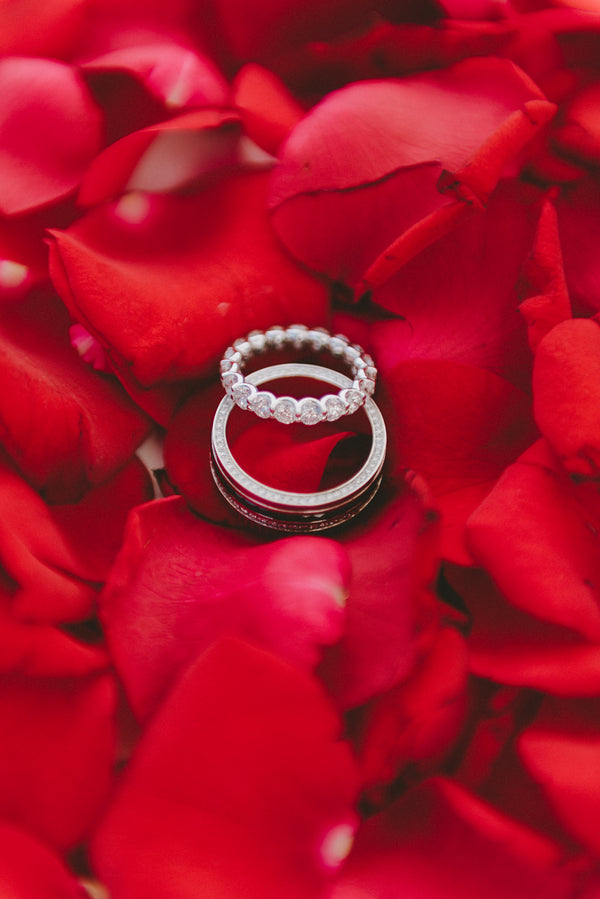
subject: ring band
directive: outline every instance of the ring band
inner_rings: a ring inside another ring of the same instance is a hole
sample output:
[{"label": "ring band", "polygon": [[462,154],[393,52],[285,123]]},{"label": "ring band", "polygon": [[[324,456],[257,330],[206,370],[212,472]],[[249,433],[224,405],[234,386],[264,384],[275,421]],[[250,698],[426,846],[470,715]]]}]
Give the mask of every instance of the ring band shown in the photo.
[{"label": "ring band", "polygon": [[[270,487],[249,475],[234,458],[227,440],[226,430],[229,417],[236,404],[231,397],[225,396],[218,407],[213,421],[211,444],[211,468],[216,485],[229,504],[246,518],[262,526],[277,530],[292,532],[309,532],[333,527],[353,518],[374,498],[381,481],[381,474],[385,458],[387,438],[385,424],[381,412],[370,397],[365,398],[364,409],[372,431],[372,444],[367,458],[357,473],[337,487],[312,493],[291,492]],[[299,363],[288,363],[268,367],[248,375],[247,379],[250,384],[257,387],[272,380],[295,377],[310,378],[345,390],[351,382],[347,376],[321,366]]]},{"label": "ring band", "polygon": [[[375,391],[377,372],[372,359],[358,344],[351,344],[347,338],[340,334],[332,335],[324,328],[310,329],[303,325],[294,325],[287,328],[273,327],[265,331],[253,331],[245,337],[235,341],[226,351],[220,363],[221,379],[225,391],[240,408],[251,411],[263,419],[273,418],[284,424],[299,422],[306,425],[314,425],[323,421],[335,421],[358,410]],[[350,365],[353,380],[336,394],[327,394],[319,399],[308,397],[298,400],[288,396],[276,397],[269,391],[258,391],[249,379],[245,378],[243,372],[246,362],[255,355],[270,350],[279,350],[288,347],[307,348],[317,351],[326,350]]]}]

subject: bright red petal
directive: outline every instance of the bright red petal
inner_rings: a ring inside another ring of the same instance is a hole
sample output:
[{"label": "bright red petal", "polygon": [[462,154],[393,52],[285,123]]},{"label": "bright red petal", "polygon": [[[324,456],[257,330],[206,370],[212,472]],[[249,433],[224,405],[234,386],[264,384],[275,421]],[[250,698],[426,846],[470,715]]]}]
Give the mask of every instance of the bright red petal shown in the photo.
[{"label": "bright red petal", "polygon": [[268,899],[314,899],[326,882],[329,867],[342,861],[337,835],[344,838],[346,852],[355,822],[353,808],[357,791],[357,772],[346,744],[339,741],[339,722],[315,681],[273,656],[236,641],[222,641],[202,656],[187,672],[147,730],[95,840],[93,854],[99,876],[118,899],[161,899],[170,894],[182,899],[228,899],[236,895]]},{"label": "bright red petal", "polygon": [[327,295],[324,286],[294,264],[280,249],[270,229],[264,208],[266,183],[264,174],[243,174],[223,180],[192,197],[164,197],[147,219],[133,225],[119,218],[119,207],[107,206],[91,212],[65,232],[55,232],[51,253],[51,271],[55,284],[72,313],[103,344],[111,357],[129,366],[134,377],[144,386],[215,371],[219,357],[230,342],[251,330],[301,320],[310,325],[324,322],[327,314]]},{"label": "bright red petal", "polygon": [[101,610],[112,655],[137,715],[144,718],[153,711],[185,665],[221,636],[238,635],[254,641],[301,668],[309,670],[319,661],[323,647],[339,640],[344,626],[349,574],[346,552],[334,541],[313,537],[295,537],[261,545],[256,537],[241,531],[219,527],[195,517],[180,496],[144,505],[131,516],[122,551],[101,599]]},{"label": "bright red petal", "polygon": [[85,678],[29,678],[16,675],[3,676],[0,688],[0,725],[3,736],[0,745],[0,816],[19,824],[46,841],[62,848],[70,848],[86,837],[106,801],[115,753],[114,715],[115,707],[115,686],[112,677],[104,675]]},{"label": "bright red petal", "polygon": [[540,429],[568,471],[575,475],[597,477],[600,472],[600,396],[596,388],[600,380],[600,322],[584,319],[566,320],[557,325],[542,340],[536,352],[533,380],[535,418]]},{"label": "bright red petal", "polygon": [[280,145],[303,114],[302,108],[280,80],[269,70],[253,63],[248,63],[237,73],[233,86],[233,101],[241,116],[246,133],[264,150],[275,155]]},{"label": "bright red petal", "polygon": [[0,880],[5,895],[17,897],[21,899],[83,899],[81,887],[70,873],[60,857],[49,850],[47,846],[22,830],[2,821],[0,825],[0,840],[2,847],[0,858]]},{"label": "bright red petal", "polygon": [[3,149],[0,165],[0,209],[6,214],[21,213],[63,198],[77,186],[86,168],[101,147],[101,120],[99,111],[86,88],[74,70],[64,64],[49,60],[13,57],[0,60],[0,131]]},{"label": "bright red petal", "polygon": [[387,811],[370,819],[361,830],[352,853],[337,884],[327,895],[328,899],[354,899],[358,897],[409,896],[414,899],[480,899],[484,896],[494,899],[529,899],[533,896],[543,896],[549,899],[568,899],[573,895],[574,881],[563,868],[561,856],[554,845],[522,825],[503,815],[454,783],[440,778],[430,781],[406,794]]}]

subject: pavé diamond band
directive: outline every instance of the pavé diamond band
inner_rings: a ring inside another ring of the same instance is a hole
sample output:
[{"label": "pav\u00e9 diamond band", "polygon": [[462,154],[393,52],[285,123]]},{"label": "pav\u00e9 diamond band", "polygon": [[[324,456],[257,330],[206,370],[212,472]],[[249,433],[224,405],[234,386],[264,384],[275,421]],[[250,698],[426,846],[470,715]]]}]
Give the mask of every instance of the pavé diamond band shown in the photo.
[{"label": "pav\u00e9 diamond band", "polygon": [[[253,331],[245,337],[235,341],[232,346],[228,347],[220,364],[221,380],[227,394],[240,408],[250,410],[263,419],[274,418],[284,424],[299,422],[306,425],[314,425],[322,421],[335,421],[358,410],[375,389],[377,372],[372,359],[359,345],[350,343],[346,337],[340,334],[332,335],[323,328],[310,329],[303,325],[294,325],[286,328],[273,327],[265,331]],[[269,391],[260,391],[244,376],[243,369],[249,359],[268,350],[279,350],[290,347],[318,351],[325,350],[348,365],[352,374],[352,381],[337,393],[324,395],[320,399],[308,397],[298,400],[288,396],[277,397]]]},{"label": "pav\u00e9 diamond band", "polygon": [[[309,532],[334,527],[354,517],[372,500],[381,482],[381,474],[385,458],[387,438],[383,416],[372,399],[366,396],[364,410],[372,430],[372,441],[368,457],[356,474],[338,486],[327,490],[310,493],[284,491],[270,487],[249,475],[234,458],[227,439],[227,423],[235,404],[231,397],[225,396],[217,409],[213,422],[211,446],[212,453],[211,468],[216,485],[228,503],[247,519],[265,527],[288,532]],[[352,383],[347,376],[321,366],[299,363],[288,363],[268,367],[248,375],[247,382],[255,388],[277,379],[299,377],[315,380],[344,390]]]}]

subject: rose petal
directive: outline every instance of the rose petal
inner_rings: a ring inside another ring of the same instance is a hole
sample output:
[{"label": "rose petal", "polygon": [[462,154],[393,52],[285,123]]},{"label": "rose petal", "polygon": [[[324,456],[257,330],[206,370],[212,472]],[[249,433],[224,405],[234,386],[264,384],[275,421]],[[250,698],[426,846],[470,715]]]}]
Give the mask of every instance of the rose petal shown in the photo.
[{"label": "rose petal", "polygon": [[285,86],[274,74],[267,69],[254,63],[248,63],[237,73],[233,85],[233,101],[236,108],[240,112],[246,133],[266,152],[276,155],[279,146],[302,116],[303,112],[302,108]]},{"label": "rose petal", "polygon": [[534,895],[565,899],[573,894],[575,878],[565,871],[559,851],[551,842],[500,813],[451,781],[436,778],[410,791],[387,811],[370,819],[360,831],[353,851],[337,883],[327,895],[327,899],[353,899],[358,896],[409,896],[421,899],[479,899],[484,895],[493,899],[528,899]]},{"label": "rose petal", "polygon": [[12,895],[21,899],[82,899],[81,887],[64,864],[61,858],[53,853],[47,846],[22,830],[2,821],[0,827],[0,840],[3,850],[0,856],[0,881],[7,896]]},{"label": "rose petal", "polygon": [[420,640],[426,640],[439,621],[437,610],[433,608],[430,590],[437,566],[438,534],[437,517],[427,485],[410,471],[404,479],[398,479],[398,483],[386,483],[374,504],[355,522],[333,532],[348,551],[352,571],[345,632],[340,642],[328,649],[319,671],[331,694],[342,708],[351,708],[392,687],[407,677],[419,656]]},{"label": "rose petal", "polygon": [[78,196],[78,203],[83,206],[92,206],[129,191],[143,191],[166,192],[177,190],[195,181],[200,177],[230,166],[237,160],[238,118],[232,111],[202,110],[188,113],[132,133],[112,144],[94,159],[83,179]]},{"label": "rose petal", "polygon": [[78,75],[67,65],[51,60],[12,57],[0,60],[0,132],[2,136],[3,151],[0,163],[0,209],[6,214],[21,213],[65,197],[77,186],[86,168],[100,148],[101,132],[100,113]]},{"label": "rose petal", "polygon": [[160,43],[143,43],[119,48],[86,61],[81,68],[86,75],[111,74],[120,73],[133,77],[141,83],[147,91],[171,109],[181,109],[205,106],[225,106],[228,100],[228,89],[226,81],[209,58],[199,55],[183,46],[164,41]]},{"label": "rose petal", "polygon": [[545,714],[523,733],[519,741],[519,754],[527,769],[539,784],[562,821],[576,837],[597,856],[600,845],[598,827],[600,820],[600,785],[598,781],[598,767],[595,762],[600,746],[600,735],[597,724],[599,708],[597,697],[569,707],[564,703],[557,703],[554,708],[554,715]]},{"label": "rose petal", "polygon": [[600,270],[598,256],[596,250],[600,236],[600,192],[595,180],[588,179],[562,192],[557,201],[557,210],[561,245],[564,261],[564,267],[570,298],[576,314],[589,314],[600,310]]},{"label": "rose petal", "polygon": [[600,323],[592,320],[576,319],[560,322],[542,340],[537,350],[533,377],[534,411],[537,424],[567,469],[574,474],[595,477],[600,472],[600,397],[597,388],[600,378]]},{"label": "rose petal", "polygon": [[448,579],[465,603],[471,617],[472,625],[469,635],[469,663],[471,671],[481,677],[489,678],[499,683],[528,687],[559,695],[577,696],[597,694],[600,689],[600,644],[587,642],[578,634],[569,628],[545,621],[514,606],[501,594],[485,573],[478,571],[463,571],[450,569],[447,573]]},{"label": "rose petal", "polygon": [[[101,611],[111,652],[137,716],[146,717],[154,710],[185,665],[222,635],[239,635],[254,641],[305,670],[315,667],[324,647],[338,640],[343,630],[349,573],[346,552],[334,541],[312,537],[294,537],[261,546],[252,535],[215,526],[195,517],[179,496],[141,506],[131,517],[121,553],[101,599]],[[173,557],[181,560],[173,568]]]},{"label": "rose petal", "polygon": [[30,302],[5,310],[0,327],[0,412],[3,444],[28,479],[50,499],[63,502],[76,500],[92,485],[106,480],[128,460],[148,430],[148,421],[125,395],[116,381],[106,380],[96,375],[80,360],[70,344],[68,333],[68,317],[53,297],[31,297]]},{"label": "rose petal", "polygon": [[509,467],[468,522],[469,545],[474,556],[487,570],[507,600],[518,608],[540,619],[576,632],[594,643],[600,642],[600,611],[598,601],[598,587],[600,576],[598,545],[599,518],[595,485],[583,485],[595,495],[578,494],[552,457],[544,442],[540,442]]},{"label": "rose petal", "polygon": [[61,848],[71,848],[86,835],[104,805],[110,782],[115,750],[114,724],[115,690],[112,677],[104,674],[83,679],[65,678],[29,678],[16,675],[3,677],[0,687],[0,723],[3,736],[0,746],[0,815],[24,827],[44,840]]},{"label": "rose petal", "polygon": [[532,254],[526,261],[520,288],[527,295],[519,307],[528,325],[529,341],[531,348],[535,351],[541,340],[555,325],[572,317],[571,308],[563,266],[556,210],[554,204],[548,200],[544,204],[541,213]]},{"label": "rose petal", "polygon": [[[405,262],[466,215],[470,206],[485,204],[506,162],[554,111],[528,79],[506,60],[471,59],[443,71],[396,80],[357,83],[329,95],[296,126],[282,150],[281,165],[273,172],[269,202],[277,231],[293,254],[317,270],[354,285],[363,276],[358,291],[381,284]],[[404,202],[393,202],[400,191]],[[332,233],[336,238],[328,251]],[[430,114],[421,115],[425,106]]]},{"label": "rose petal", "polygon": [[112,895],[125,899],[162,897],[174,891],[179,898],[209,896],[213,899],[246,895],[274,899],[283,895],[296,899],[312,899],[325,884],[331,859],[331,831],[351,835],[355,825],[353,807],[357,790],[357,772],[347,746],[339,741],[339,723],[315,681],[271,655],[236,641],[222,641],[202,656],[187,672],[147,730],[127,772],[121,790],[103,822],[92,847],[96,868]]},{"label": "rose petal", "polygon": [[285,325],[301,319],[311,326],[326,319],[327,297],[323,286],[293,263],[280,250],[269,228],[264,209],[266,180],[264,174],[242,174],[217,183],[193,197],[165,197],[148,221],[129,226],[115,217],[119,207],[105,206],[87,215],[65,232],[55,232],[51,253],[51,273],[57,288],[75,317],[105,346],[112,360],[122,360],[141,385],[148,386],[160,380],[175,380],[213,371],[226,345],[254,328],[266,328],[278,322]]}]

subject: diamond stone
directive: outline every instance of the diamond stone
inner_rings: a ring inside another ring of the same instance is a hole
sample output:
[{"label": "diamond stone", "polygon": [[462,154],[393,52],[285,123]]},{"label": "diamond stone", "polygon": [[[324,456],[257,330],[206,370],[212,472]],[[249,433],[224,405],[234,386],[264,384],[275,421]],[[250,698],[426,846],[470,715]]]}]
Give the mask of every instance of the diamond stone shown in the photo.
[{"label": "diamond stone", "polygon": [[298,349],[302,347],[308,333],[308,329],[306,326],[296,324],[286,328],[287,338],[291,345]]},{"label": "diamond stone", "polygon": [[286,333],[284,329],[278,326],[274,326],[265,332],[266,341],[267,345],[277,350],[281,349],[285,346],[286,340]]},{"label": "diamond stone", "polygon": [[343,352],[343,357],[345,362],[352,365],[355,361],[361,357],[362,352],[361,348],[356,345],[352,345],[347,347]]},{"label": "diamond stone", "polygon": [[245,410],[248,406],[249,399],[257,392],[255,387],[245,382],[244,382],[233,387],[231,393],[231,397],[238,407]]},{"label": "diamond stone", "polygon": [[309,397],[301,400],[299,404],[299,418],[302,423],[306,425],[314,425],[322,421],[324,417],[324,411],[318,400]]},{"label": "diamond stone", "polygon": [[280,422],[286,424],[290,424],[296,421],[296,414],[297,410],[296,401],[290,397],[281,397],[277,399],[273,408],[273,417]]},{"label": "diamond stone", "polygon": [[348,414],[351,414],[358,410],[362,405],[364,401],[364,396],[358,389],[352,388],[348,388],[342,391],[341,395],[347,406]]},{"label": "diamond stone", "polygon": [[230,371],[224,373],[222,376],[222,384],[228,395],[231,395],[232,389],[243,382],[243,376],[237,371]]},{"label": "diamond stone", "polygon": [[249,343],[252,348],[253,352],[262,353],[265,349],[267,344],[266,335],[262,332],[258,331],[254,331],[249,334],[247,339]]},{"label": "diamond stone", "polygon": [[374,394],[376,385],[375,381],[367,378],[359,378],[358,383],[359,390],[366,395],[371,396]]},{"label": "diamond stone", "polygon": [[348,340],[342,335],[339,334],[332,337],[329,342],[329,349],[331,353],[335,356],[343,355],[345,351],[348,346]]},{"label": "diamond stone", "polygon": [[329,337],[329,332],[322,328],[317,327],[308,331],[306,337],[307,343],[314,351],[319,351],[328,345]]},{"label": "diamond stone", "polygon": [[339,419],[345,414],[346,408],[345,404],[339,396],[331,394],[323,397],[321,401],[326,411],[326,419],[331,422]]},{"label": "diamond stone", "polygon": [[245,359],[249,358],[252,354],[252,347],[248,340],[242,338],[235,341],[233,345],[234,349],[239,352],[242,358]]},{"label": "diamond stone", "polygon": [[268,419],[271,414],[271,410],[274,399],[274,397],[272,393],[265,391],[258,391],[255,396],[248,401],[248,408],[261,418]]}]

